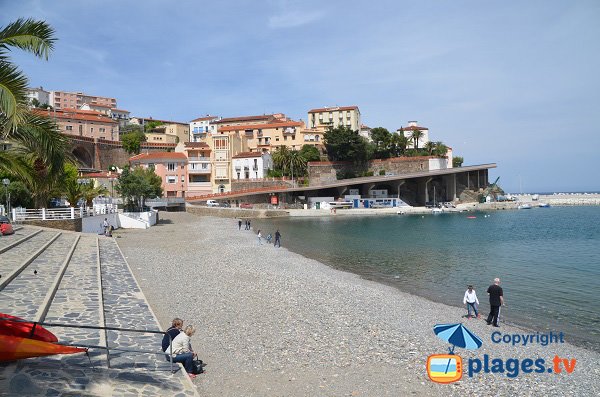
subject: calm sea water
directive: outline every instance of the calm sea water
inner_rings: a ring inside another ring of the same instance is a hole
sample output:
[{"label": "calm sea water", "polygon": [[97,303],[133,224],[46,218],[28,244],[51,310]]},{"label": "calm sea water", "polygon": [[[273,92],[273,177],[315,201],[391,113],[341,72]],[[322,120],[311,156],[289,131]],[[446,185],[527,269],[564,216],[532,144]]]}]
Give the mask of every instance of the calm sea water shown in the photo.
[{"label": "calm sea water", "polygon": [[494,277],[501,277],[507,306],[502,311],[504,321],[525,326],[540,332],[546,330],[563,331],[567,341],[600,351],[600,315],[596,305],[600,295],[600,207],[554,207],[522,210],[434,215],[414,215],[280,219],[256,222],[255,228],[263,228],[263,236],[280,228],[283,245],[289,249],[339,269],[356,273],[366,278],[395,286],[402,290],[426,297],[432,300],[460,306],[467,284],[474,284],[480,300],[482,313],[488,314],[489,307],[486,291]]}]

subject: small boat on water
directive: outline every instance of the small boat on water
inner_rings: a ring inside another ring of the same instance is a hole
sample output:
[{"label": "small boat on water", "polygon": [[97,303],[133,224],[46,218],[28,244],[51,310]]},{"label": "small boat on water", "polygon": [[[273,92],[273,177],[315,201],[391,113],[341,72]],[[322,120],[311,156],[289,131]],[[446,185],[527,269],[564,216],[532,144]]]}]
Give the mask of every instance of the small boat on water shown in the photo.
[{"label": "small boat on water", "polygon": [[538,206],[540,208],[548,208],[551,206],[547,203],[539,203]]},{"label": "small boat on water", "polygon": [[431,210],[432,214],[441,214],[443,213],[443,209],[438,207],[436,207]]},{"label": "small boat on water", "polygon": [[518,205],[517,209],[530,209],[532,208],[531,204],[527,203],[522,204]]}]

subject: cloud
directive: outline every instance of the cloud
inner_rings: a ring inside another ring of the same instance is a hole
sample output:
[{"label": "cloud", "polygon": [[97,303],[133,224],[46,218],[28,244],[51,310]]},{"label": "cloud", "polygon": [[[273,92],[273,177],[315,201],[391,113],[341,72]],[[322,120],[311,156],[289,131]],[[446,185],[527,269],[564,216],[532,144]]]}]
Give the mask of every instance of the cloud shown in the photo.
[{"label": "cloud", "polygon": [[273,29],[290,28],[302,26],[316,21],[322,18],[325,14],[324,12],[316,11],[308,12],[310,11],[301,11],[298,10],[294,11],[286,11],[280,14],[269,17],[268,26]]}]

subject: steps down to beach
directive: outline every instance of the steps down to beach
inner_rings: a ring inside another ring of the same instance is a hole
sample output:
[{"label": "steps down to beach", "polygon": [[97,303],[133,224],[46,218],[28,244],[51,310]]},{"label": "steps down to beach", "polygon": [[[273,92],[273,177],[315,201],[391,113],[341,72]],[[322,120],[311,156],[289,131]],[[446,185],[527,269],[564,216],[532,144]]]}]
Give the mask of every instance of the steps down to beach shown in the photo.
[{"label": "steps down to beach", "polygon": [[[157,331],[161,329],[115,240],[103,236],[59,231],[26,226],[17,229],[14,235],[0,237],[0,312],[20,317],[26,320],[46,323],[45,327],[56,335],[61,344],[89,347],[88,354],[83,353],[32,358],[11,362],[0,362],[0,394],[20,396],[124,395],[129,396],[198,396],[195,387],[180,365],[171,366],[160,351],[162,334],[96,329],[91,327],[101,327]],[[88,326],[92,328],[72,328],[65,325]]]}]

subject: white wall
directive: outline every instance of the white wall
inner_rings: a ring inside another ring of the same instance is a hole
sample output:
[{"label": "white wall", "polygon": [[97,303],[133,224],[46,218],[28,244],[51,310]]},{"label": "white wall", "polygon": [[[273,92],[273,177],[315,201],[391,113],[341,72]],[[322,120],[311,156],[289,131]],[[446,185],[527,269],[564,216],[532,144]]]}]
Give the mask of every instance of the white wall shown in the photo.
[{"label": "white wall", "polygon": [[119,220],[117,214],[113,213],[111,214],[99,215],[88,217],[82,217],[82,233],[90,233],[99,234],[103,232],[103,227],[102,225],[105,218],[108,220],[109,224],[113,226],[117,230],[120,226]]},{"label": "white wall", "polygon": [[443,169],[452,168],[452,164],[450,160],[450,168],[448,165],[448,159],[444,158],[431,158],[433,159],[429,159],[429,170],[439,170]]}]

